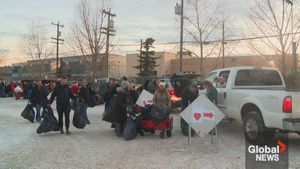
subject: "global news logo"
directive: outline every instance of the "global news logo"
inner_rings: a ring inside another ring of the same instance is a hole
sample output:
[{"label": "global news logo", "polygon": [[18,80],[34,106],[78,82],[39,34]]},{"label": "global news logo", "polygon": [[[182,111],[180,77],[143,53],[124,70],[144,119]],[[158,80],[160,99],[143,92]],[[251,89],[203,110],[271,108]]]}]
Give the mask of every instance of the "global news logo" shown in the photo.
[{"label": "global news logo", "polygon": [[278,162],[280,159],[280,154],[285,152],[286,150],[286,145],[280,140],[278,140],[277,145],[277,146],[270,147],[266,145],[264,146],[250,145],[248,148],[248,152],[251,154],[255,154],[255,157],[256,161],[263,162]]}]

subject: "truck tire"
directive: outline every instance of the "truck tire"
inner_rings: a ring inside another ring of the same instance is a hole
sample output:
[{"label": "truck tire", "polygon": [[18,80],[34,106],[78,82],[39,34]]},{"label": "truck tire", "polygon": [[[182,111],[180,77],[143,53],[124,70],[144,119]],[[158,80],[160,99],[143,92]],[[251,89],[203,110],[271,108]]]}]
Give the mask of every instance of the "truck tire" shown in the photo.
[{"label": "truck tire", "polygon": [[251,111],[246,114],[243,120],[243,128],[246,141],[251,144],[256,145],[263,145],[269,142],[270,139],[275,136],[276,131],[272,129],[267,129],[264,125],[263,120],[261,116],[258,111]]}]

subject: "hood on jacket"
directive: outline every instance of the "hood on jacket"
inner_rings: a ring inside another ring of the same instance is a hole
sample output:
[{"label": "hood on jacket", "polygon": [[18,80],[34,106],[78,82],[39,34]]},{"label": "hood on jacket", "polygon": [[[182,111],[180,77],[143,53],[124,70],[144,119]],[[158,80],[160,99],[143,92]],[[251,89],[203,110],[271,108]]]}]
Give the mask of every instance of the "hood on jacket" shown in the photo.
[{"label": "hood on jacket", "polygon": [[121,87],[117,87],[116,91],[118,92],[125,93],[126,93],[125,89]]}]

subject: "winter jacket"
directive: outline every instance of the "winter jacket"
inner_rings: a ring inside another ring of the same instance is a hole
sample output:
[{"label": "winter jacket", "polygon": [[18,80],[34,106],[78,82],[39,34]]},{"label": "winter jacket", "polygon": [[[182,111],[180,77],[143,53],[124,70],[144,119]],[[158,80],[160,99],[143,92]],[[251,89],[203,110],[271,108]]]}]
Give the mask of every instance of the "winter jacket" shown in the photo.
[{"label": "winter jacket", "polygon": [[14,89],[14,92],[17,93],[22,93],[23,91],[21,87],[20,86],[16,86]]},{"label": "winter jacket", "polygon": [[190,90],[189,87],[190,86],[184,88],[186,89],[183,90],[182,97],[182,110],[184,110],[187,106],[188,108],[189,103],[191,104],[199,95],[198,89],[195,93]]},{"label": "winter jacket", "polygon": [[215,87],[211,87],[213,88],[208,89],[206,93],[207,98],[212,102],[216,104],[217,104],[217,101],[218,93]]},{"label": "winter jacket", "polygon": [[91,87],[81,87],[79,90],[79,91],[78,95],[81,96],[86,104],[91,105],[92,103],[92,95],[94,95],[94,94]]},{"label": "winter jacket", "polygon": [[47,103],[47,98],[48,94],[45,88],[42,86],[40,87],[36,86],[32,89],[31,96],[31,100],[30,98],[31,102],[33,102],[35,104],[43,104]]},{"label": "winter jacket", "polygon": [[167,107],[171,106],[170,95],[166,89],[165,91],[161,93],[159,90],[159,89],[155,91],[153,98],[153,104],[161,108],[163,107]]},{"label": "winter jacket", "polygon": [[73,85],[72,84],[71,89],[72,94],[75,94],[73,95],[78,94],[79,90],[79,89],[78,85]]},{"label": "winter jacket", "polygon": [[117,94],[114,98],[113,101],[109,114],[107,118],[107,121],[114,123],[116,123],[123,124],[125,120],[126,122],[127,113],[126,109],[129,103],[128,93],[129,92],[120,87],[118,87],[117,90]]},{"label": "winter jacket", "polygon": [[63,85],[59,83],[54,89],[51,95],[50,102],[50,104],[52,104],[56,96],[57,101],[56,99],[56,104],[62,106],[62,107],[65,106],[69,106],[70,104],[70,100],[71,98],[75,99],[74,95],[72,94],[70,89],[68,85]]}]

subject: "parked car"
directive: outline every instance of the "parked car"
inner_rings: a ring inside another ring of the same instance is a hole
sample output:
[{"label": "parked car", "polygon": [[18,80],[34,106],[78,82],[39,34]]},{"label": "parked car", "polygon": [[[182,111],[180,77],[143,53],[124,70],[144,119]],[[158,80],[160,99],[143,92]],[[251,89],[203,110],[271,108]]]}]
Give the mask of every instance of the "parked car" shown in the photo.
[{"label": "parked car", "polygon": [[171,82],[171,79],[160,79],[160,81],[165,83],[166,85],[166,87],[171,97],[171,104],[172,108],[176,108],[176,107],[180,106],[180,102],[181,98],[175,96],[175,91],[173,86]]},{"label": "parked car", "polygon": [[274,68],[246,67],[235,67],[231,68],[214,70],[205,79],[215,84],[218,91],[218,99],[217,104],[218,106],[228,118],[243,121],[243,126],[244,134],[247,141],[252,144],[265,144],[273,137],[278,130],[290,132],[300,133],[300,90],[290,90],[286,88],[284,80],[279,70]]},{"label": "parked car", "polygon": [[169,90],[171,95],[172,107],[174,108],[179,107],[181,106],[181,102],[183,89],[192,83],[197,83],[199,89],[202,89],[202,83],[203,75],[195,73],[188,73],[178,72],[180,73],[175,73],[171,78],[170,80],[172,88],[172,89]]}]

